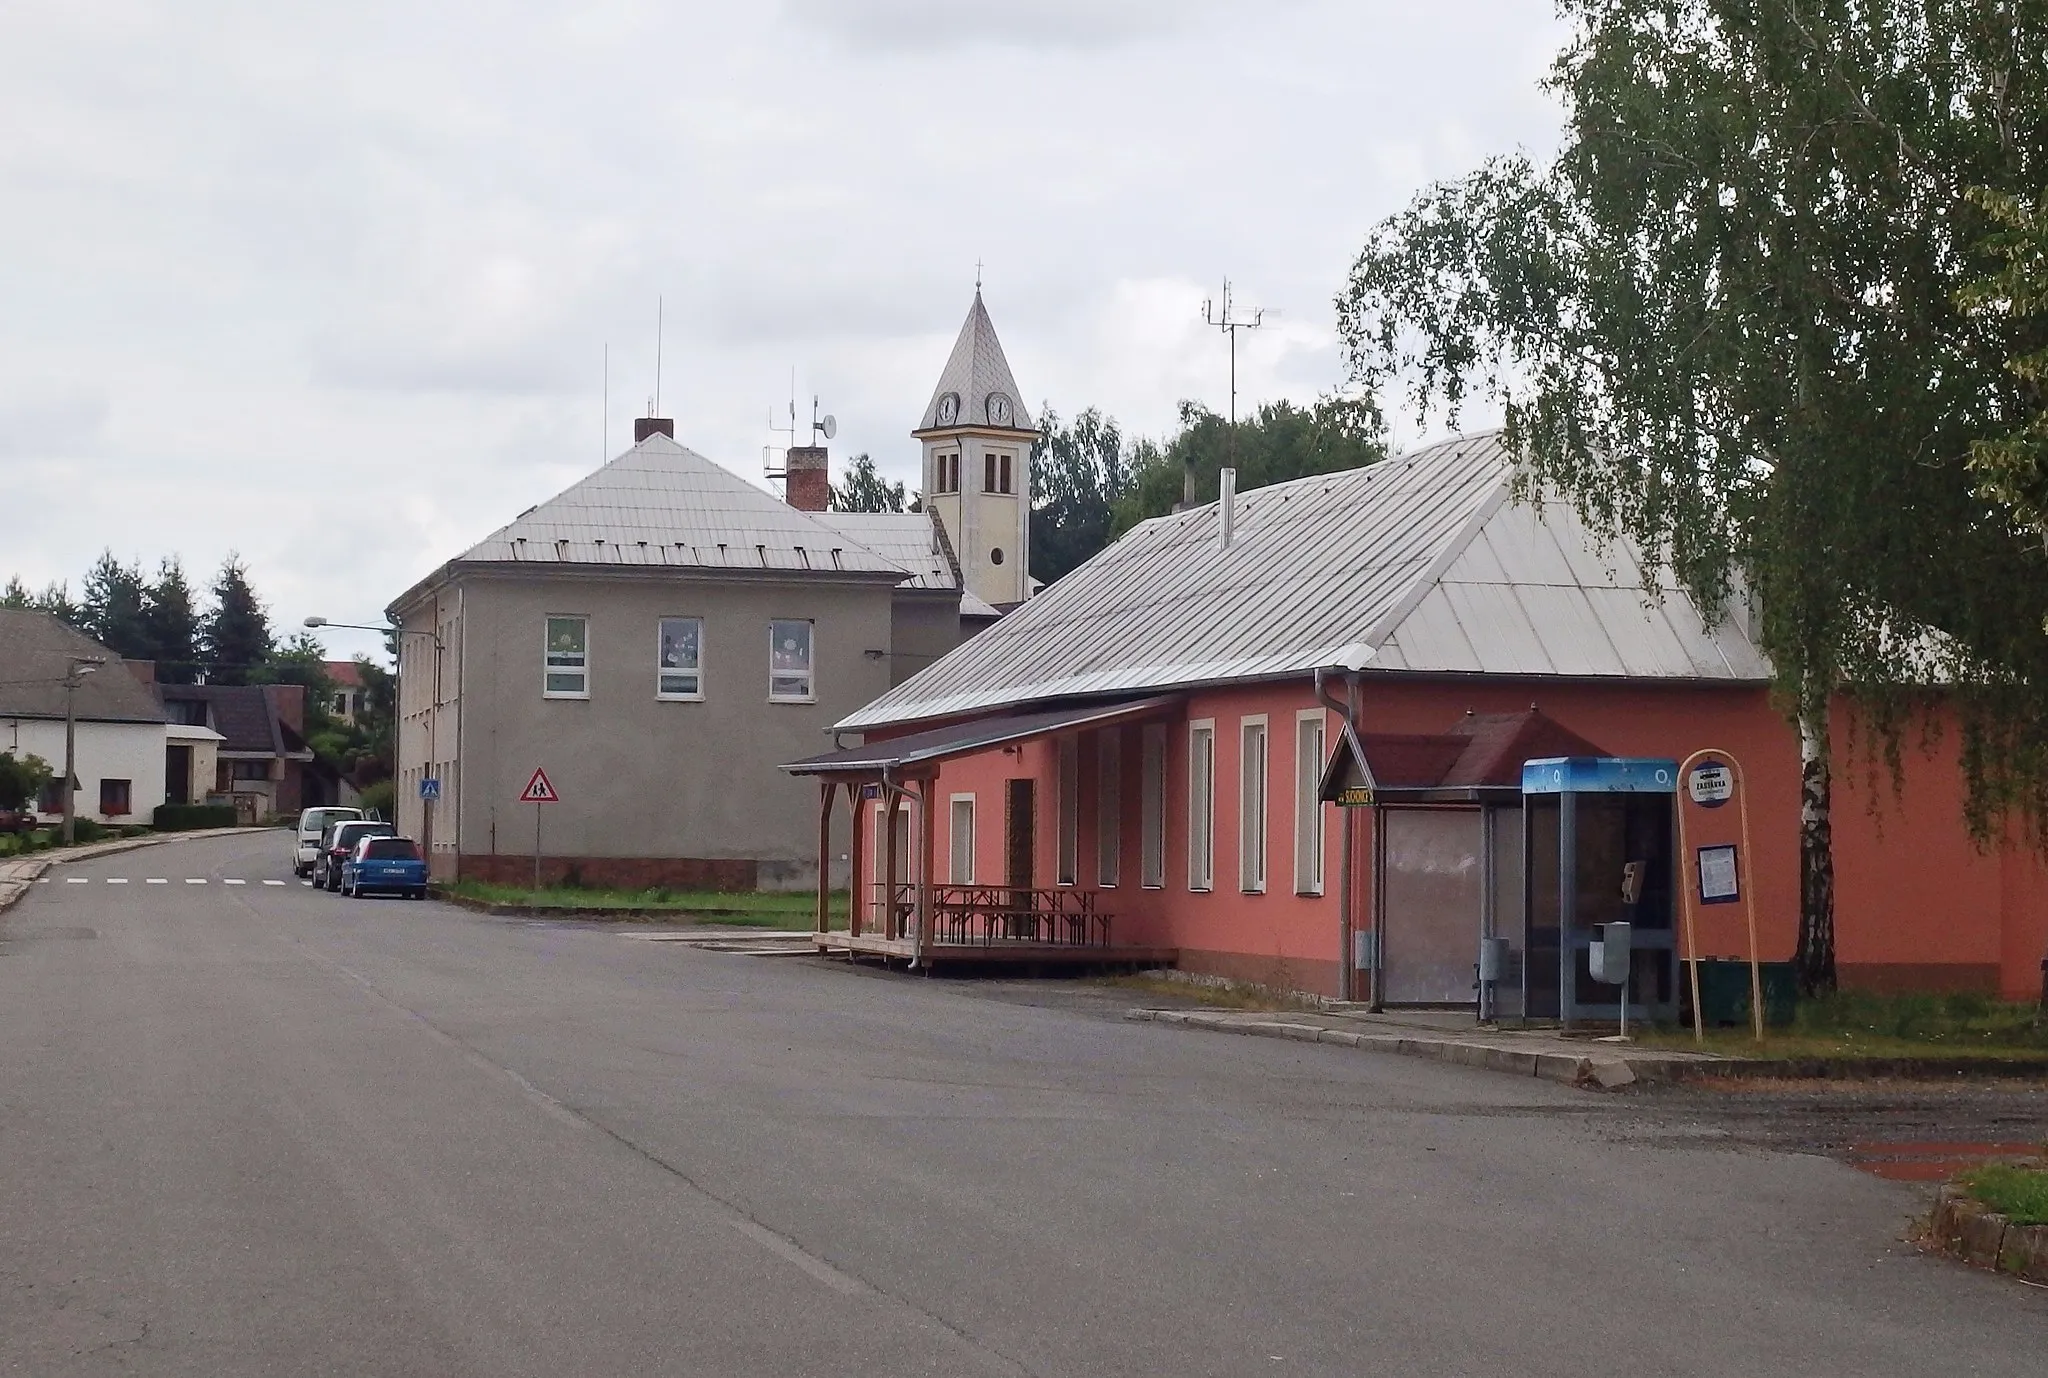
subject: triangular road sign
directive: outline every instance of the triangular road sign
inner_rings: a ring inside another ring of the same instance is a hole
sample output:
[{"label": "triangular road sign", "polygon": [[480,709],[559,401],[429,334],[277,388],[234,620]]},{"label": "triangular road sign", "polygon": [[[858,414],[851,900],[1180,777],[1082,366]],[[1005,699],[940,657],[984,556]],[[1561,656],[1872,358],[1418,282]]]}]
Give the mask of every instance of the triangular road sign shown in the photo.
[{"label": "triangular road sign", "polygon": [[542,768],[536,769],[519,797],[519,802],[537,804],[559,802],[559,796]]}]

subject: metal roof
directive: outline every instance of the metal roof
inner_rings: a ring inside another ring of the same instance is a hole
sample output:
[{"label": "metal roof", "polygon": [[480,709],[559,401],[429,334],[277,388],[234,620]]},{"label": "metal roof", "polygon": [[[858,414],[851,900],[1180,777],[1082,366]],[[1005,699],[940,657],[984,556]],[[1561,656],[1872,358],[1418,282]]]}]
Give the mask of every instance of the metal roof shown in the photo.
[{"label": "metal roof", "polygon": [[[988,398],[999,393],[1011,404],[1011,419],[1003,429],[1031,431],[1034,427],[977,288],[972,306],[919,425],[918,431],[954,426],[980,428],[994,424],[988,413]],[[950,393],[958,397],[956,419],[943,423],[938,420],[940,400]]]},{"label": "metal roof", "polygon": [[842,533],[845,537],[909,572],[910,576],[899,587],[935,590],[955,590],[960,585],[941,547],[929,513],[845,513],[828,511],[811,514],[817,520]]},{"label": "metal roof", "polygon": [[1178,696],[1166,695],[1110,705],[1097,704],[1033,713],[983,718],[813,756],[782,767],[793,774],[870,774],[934,761],[1048,733],[1125,720],[1161,712],[1178,702]]},{"label": "metal roof", "polygon": [[793,507],[658,432],[555,497],[541,503],[459,556],[457,561],[661,567],[743,571],[904,574],[899,566],[809,514]]},{"label": "metal roof", "polygon": [[1633,545],[1617,540],[1601,545],[1561,500],[1533,507],[1511,502],[1512,459],[1493,433],[1452,439],[1361,469],[1272,485],[1237,496],[1233,543],[1220,548],[1216,503],[1148,521],[952,653],[845,719],[839,726],[855,730],[1055,698],[1153,691],[1216,682],[1285,676],[1338,665],[1372,671],[1761,682],[1769,678],[1768,664],[1736,623],[1703,618],[1668,575],[1647,572]]},{"label": "metal roof", "polygon": [[0,608],[0,718],[63,719],[66,715],[66,682],[73,658],[98,659],[98,670],[81,676],[71,698],[76,718],[82,721],[164,723],[164,713],[147,686],[134,675],[112,649],[49,614],[32,610]]}]

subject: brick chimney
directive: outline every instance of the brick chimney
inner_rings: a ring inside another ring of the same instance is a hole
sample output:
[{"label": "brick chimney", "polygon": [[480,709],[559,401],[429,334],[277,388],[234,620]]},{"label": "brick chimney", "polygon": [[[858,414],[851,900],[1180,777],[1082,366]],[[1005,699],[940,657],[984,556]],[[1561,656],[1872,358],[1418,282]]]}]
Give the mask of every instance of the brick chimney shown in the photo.
[{"label": "brick chimney", "polygon": [[636,445],[644,441],[651,435],[658,433],[672,439],[674,438],[674,422],[671,418],[639,417],[634,421],[634,441]]},{"label": "brick chimney", "polygon": [[828,452],[824,446],[791,447],[786,453],[786,495],[789,505],[800,510],[820,512],[828,510],[830,499]]}]

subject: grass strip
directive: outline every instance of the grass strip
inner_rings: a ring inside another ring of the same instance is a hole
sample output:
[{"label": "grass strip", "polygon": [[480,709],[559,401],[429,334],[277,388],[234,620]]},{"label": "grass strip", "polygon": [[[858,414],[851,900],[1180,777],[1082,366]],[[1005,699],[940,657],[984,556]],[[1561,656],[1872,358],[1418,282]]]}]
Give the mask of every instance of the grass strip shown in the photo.
[{"label": "grass strip", "polygon": [[2008,1163],[1992,1163],[1963,1174],[1959,1180],[1975,1199],[2008,1218],[2012,1224],[2021,1226],[2048,1225],[2048,1170]]}]

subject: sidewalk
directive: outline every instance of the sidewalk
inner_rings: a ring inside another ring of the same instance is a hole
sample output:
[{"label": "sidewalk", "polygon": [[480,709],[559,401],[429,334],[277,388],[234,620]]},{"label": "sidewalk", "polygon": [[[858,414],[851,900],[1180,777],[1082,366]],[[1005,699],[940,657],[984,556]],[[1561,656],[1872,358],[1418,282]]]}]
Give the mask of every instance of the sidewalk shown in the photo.
[{"label": "sidewalk", "polygon": [[1727,1060],[1712,1054],[1640,1049],[1627,1045],[1566,1038],[1554,1032],[1487,1029],[1474,1024],[1469,1015],[1373,1014],[1361,1011],[1259,1011],[1141,1008],[1127,1011],[1126,1019],[1211,1031],[1339,1045],[1364,1051],[1414,1056],[1590,1088],[1616,1089],[1633,1084],[1673,1081]]},{"label": "sidewalk", "polygon": [[168,843],[283,830],[264,827],[233,827],[161,834],[45,851],[0,861],[0,913],[4,913],[22,898],[50,866],[89,859]]}]

